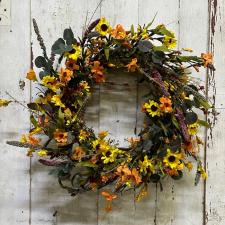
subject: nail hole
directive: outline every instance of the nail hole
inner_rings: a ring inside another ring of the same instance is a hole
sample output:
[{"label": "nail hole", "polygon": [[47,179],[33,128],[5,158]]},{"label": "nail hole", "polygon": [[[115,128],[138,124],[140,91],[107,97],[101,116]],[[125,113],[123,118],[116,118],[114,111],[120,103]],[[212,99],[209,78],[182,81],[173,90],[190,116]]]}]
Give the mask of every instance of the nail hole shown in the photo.
[{"label": "nail hole", "polygon": [[8,10],[4,9],[5,12]]},{"label": "nail hole", "polygon": [[1,18],[0,16],[0,20],[1,22]]}]

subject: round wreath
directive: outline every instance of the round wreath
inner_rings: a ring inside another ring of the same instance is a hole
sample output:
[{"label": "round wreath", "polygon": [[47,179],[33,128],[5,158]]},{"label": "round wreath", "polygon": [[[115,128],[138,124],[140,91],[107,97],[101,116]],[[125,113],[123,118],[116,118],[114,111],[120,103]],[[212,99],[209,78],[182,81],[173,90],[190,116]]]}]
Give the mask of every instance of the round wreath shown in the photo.
[{"label": "round wreath", "polygon": [[[64,30],[63,38],[59,38],[53,45],[51,57],[47,56],[46,49],[35,20],[34,21],[34,29],[43,52],[43,56],[38,56],[35,60],[36,67],[41,69],[38,80],[35,72],[31,69],[27,74],[27,78],[39,85],[39,92],[36,100],[28,104],[31,114],[30,120],[33,126],[28,135],[23,135],[19,142],[9,141],[8,144],[29,148],[27,155],[31,157],[35,151],[41,157],[40,162],[45,165],[55,167],[60,185],[72,195],[91,190],[102,189],[102,195],[110,202],[117,197],[117,193],[133,188],[140,190],[137,196],[137,200],[144,196],[149,183],[160,183],[162,179],[168,176],[176,180],[181,178],[185,169],[191,171],[193,158],[197,163],[197,170],[195,183],[197,183],[200,177],[206,178],[206,174],[202,163],[198,155],[199,147],[202,143],[201,139],[197,136],[199,126],[210,126],[207,122],[199,119],[193,109],[199,109],[206,113],[211,106],[204,96],[204,87],[199,84],[198,80],[190,76],[192,67],[199,73],[199,66],[214,69],[212,62],[212,54],[206,53],[199,56],[183,55],[184,51],[192,53],[192,49],[173,50],[176,46],[177,41],[173,33],[162,24],[152,28],[152,23],[142,26],[138,26],[136,31],[133,25],[127,32],[120,23],[113,29],[105,18],[100,18],[90,24],[84,33],[82,38],[75,38],[71,28]],[[115,140],[107,139],[108,131],[103,131],[96,135],[93,129],[86,126],[84,118],[85,107],[93,91],[93,87],[97,84],[104,83],[107,78],[107,72],[121,68],[142,75],[149,88],[148,100],[142,105],[142,111],[145,115],[144,125],[138,137],[129,139],[130,147],[126,149],[118,147]],[[1,107],[13,102],[1,99]],[[44,143],[39,136],[47,136],[48,140]],[[112,183],[111,191],[103,190]]]}]

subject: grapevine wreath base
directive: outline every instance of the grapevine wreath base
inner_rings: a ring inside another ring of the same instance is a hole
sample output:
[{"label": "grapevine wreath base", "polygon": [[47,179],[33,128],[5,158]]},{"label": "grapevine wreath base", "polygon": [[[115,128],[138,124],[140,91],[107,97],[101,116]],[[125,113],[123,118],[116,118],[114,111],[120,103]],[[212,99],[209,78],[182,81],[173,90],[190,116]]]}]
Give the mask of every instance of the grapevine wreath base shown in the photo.
[{"label": "grapevine wreath base", "polygon": [[[198,73],[200,67],[214,69],[212,62],[212,56],[209,52],[198,56],[183,55],[183,52],[192,52],[191,49],[174,50],[177,42],[173,33],[162,24],[152,28],[152,23],[142,26],[138,26],[136,31],[133,25],[127,32],[120,23],[113,29],[104,17],[91,23],[84,33],[82,38],[75,38],[71,28],[64,30],[63,38],[59,38],[53,45],[51,56],[47,55],[45,46],[36,23],[34,19],[34,29],[43,52],[43,56],[38,56],[35,60],[36,67],[41,69],[38,79],[32,69],[27,73],[27,78],[35,83],[39,90],[36,100],[28,104],[31,113],[30,120],[33,126],[28,135],[24,134],[19,142],[9,141],[8,144],[29,148],[27,155],[31,157],[36,151],[42,164],[55,167],[60,185],[72,195],[87,191],[102,189],[101,193],[109,203],[116,198],[118,193],[134,188],[138,191],[137,200],[145,195],[148,183],[160,183],[166,177],[170,177],[176,180],[181,178],[185,170],[192,170],[192,158],[197,162],[197,170],[195,182],[197,184],[200,177],[206,178],[206,174],[199,156],[199,146],[203,143],[197,135],[199,126],[210,126],[207,122],[200,120],[194,110],[199,109],[205,113],[211,106],[204,96],[204,87],[200,86],[199,82],[191,76],[191,67]],[[125,149],[120,148],[115,141],[107,138],[108,131],[103,131],[96,135],[93,129],[86,126],[84,118],[85,107],[93,91],[95,85],[103,83],[107,80],[107,72],[123,68],[131,73],[135,72],[141,74],[142,82],[146,82],[149,88],[148,99],[142,106],[142,111],[145,115],[144,125],[137,138],[128,138],[131,147]],[[5,106],[14,101],[1,99],[0,106]],[[49,139],[43,144],[43,136]],[[110,185],[111,191],[104,189]],[[109,211],[112,205],[107,205]]]}]

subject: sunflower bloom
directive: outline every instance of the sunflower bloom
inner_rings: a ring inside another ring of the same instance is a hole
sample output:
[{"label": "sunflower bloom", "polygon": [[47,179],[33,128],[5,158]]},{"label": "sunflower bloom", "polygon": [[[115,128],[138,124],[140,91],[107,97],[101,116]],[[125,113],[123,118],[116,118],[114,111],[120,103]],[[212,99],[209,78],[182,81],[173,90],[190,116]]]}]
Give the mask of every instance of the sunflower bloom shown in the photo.
[{"label": "sunflower bloom", "polygon": [[50,89],[54,92],[56,92],[59,88],[60,86],[56,78],[52,76],[48,76],[50,75],[43,77],[42,81],[41,82],[42,85]]},{"label": "sunflower bloom", "polygon": [[125,30],[121,24],[118,24],[115,29],[112,29],[111,32],[110,31],[112,37],[119,40],[124,39],[125,39],[126,35],[126,31]]},{"label": "sunflower bloom", "polygon": [[100,33],[100,35],[105,36],[109,33],[111,29],[110,24],[106,21],[105,17],[102,17],[99,22],[96,26],[96,28],[95,26],[96,31]]},{"label": "sunflower bloom", "polygon": [[69,59],[73,59],[71,60],[77,61],[78,57],[79,59],[81,55],[81,47],[77,45],[72,45],[73,49],[69,52],[66,52],[64,55]]},{"label": "sunflower bloom", "polygon": [[125,66],[128,68],[128,72],[135,72],[138,67],[137,62],[137,58],[133,58],[131,62]]},{"label": "sunflower bloom", "polygon": [[96,82],[98,83],[105,82],[105,78],[103,72],[103,68],[104,67],[100,66],[100,62],[98,61],[94,61],[93,64],[92,68],[91,66],[91,71],[93,74],[93,76]]},{"label": "sunflower bloom", "polygon": [[208,67],[209,64],[212,64],[213,60],[213,56],[212,53],[202,53],[201,56],[202,60],[203,58],[204,63],[204,67]]},{"label": "sunflower bloom", "polygon": [[143,107],[146,112],[151,116],[153,117],[158,116],[162,115],[161,114],[160,107],[158,103],[152,100],[150,101],[148,102],[150,103],[145,103]]},{"label": "sunflower bloom", "polygon": [[160,104],[161,102],[160,107],[161,111],[165,112],[166,113],[171,113],[173,111],[172,107],[172,103],[170,98],[165,97],[161,97],[160,100]]},{"label": "sunflower bloom", "polygon": [[199,125],[197,122],[189,125],[188,126],[188,131],[189,135],[193,135],[197,134],[199,126]]},{"label": "sunflower bloom", "polygon": [[181,161],[183,157],[181,153],[173,152],[172,153],[170,149],[167,149],[167,154],[164,158],[163,161],[167,167],[168,167],[173,170],[173,169],[178,170],[182,170],[184,165],[183,164]]},{"label": "sunflower bloom", "polygon": [[56,131],[54,133],[54,139],[59,143],[66,143],[68,139],[68,133],[66,132],[64,132],[58,129],[56,129]]}]

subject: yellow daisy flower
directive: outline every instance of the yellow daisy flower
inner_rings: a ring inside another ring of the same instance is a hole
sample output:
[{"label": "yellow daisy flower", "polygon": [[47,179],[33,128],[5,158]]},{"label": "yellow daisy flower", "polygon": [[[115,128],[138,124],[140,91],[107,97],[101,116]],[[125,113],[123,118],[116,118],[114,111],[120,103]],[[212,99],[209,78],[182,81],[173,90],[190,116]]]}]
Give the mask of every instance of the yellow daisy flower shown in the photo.
[{"label": "yellow daisy flower", "polygon": [[99,22],[96,26],[96,28],[95,28],[97,32],[99,32],[102,36],[106,36],[111,30],[111,28],[110,24],[106,21],[105,17],[102,17]]},{"label": "yellow daisy flower", "polygon": [[60,98],[60,95],[55,95],[51,98],[51,102],[55,104],[55,106],[58,106],[64,108],[65,106],[62,102]]},{"label": "yellow daisy flower", "polygon": [[12,101],[10,101],[4,99],[0,99],[0,107],[5,106],[3,107],[7,106],[8,106],[8,104]]},{"label": "yellow daisy flower", "polygon": [[80,143],[81,142],[86,140],[89,135],[87,132],[88,131],[86,131],[82,129],[81,131],[80,129],[79,138]]},{"label": "yellow daisy flower", "polygon": [[111,149],[106,152],[103,152],[102,155],[104,155],[100,158],[102,159],[104,164],[107,164],[111,162],[114,162],[118,155],[123,153],[124,152],[115,147],[112,147]]},{"label": "yellow daisy flower", "polygon": [[150,169],[151,172],[154,172],[155,169],[154,166],[152,159],[148,159],[148,156],[146,155],[145,154],[144,159],[143,161],[139,161],[140,171],[141,172],[147,173],[147,169]]},{"label": "yellow daisy flower", "polygon": [[177,40],[173,37],[167,36],[165,36],[163,41],[163,45],[169,49],[171,49],[175,48],[177,44]]},{"label": "yellow daisy flower", "polygon": [[181,153],[173,152],[172,153],[170,149],[167,149],[167,155],[164,157],[163,162],[164,162],[166,166],[170,167],[172,169],[182,170],[184,166],[182,162],[181,161],[182,157],[183,158]]},{"label": "yellow daisy flower", "polygon": [[79,84],[80,87],[87,92],[89,92],[90,88],[90,87],[87,81],[81,81]]},{"label": "yellow daisy flower", "polygon": [[160,107],[158,103],[152,100],[150,101],[148,102],[150,103],[145,103],[144,105],[144,109],[148,112],[150,116],[154,117],[156,116],[160,116],[161,114]]},{"label": "yellow daisy flower", "polygon": [[47,151],[45,150],[40,150],[37,154],[41,157],[46,157],[47,155]]},{"label": "yellow daisy flower", "polygon": [[197,122],[189,125],[188,126],[188,131],[189,135],[193,135],[197,134],[199,126],[199,125]]}]

